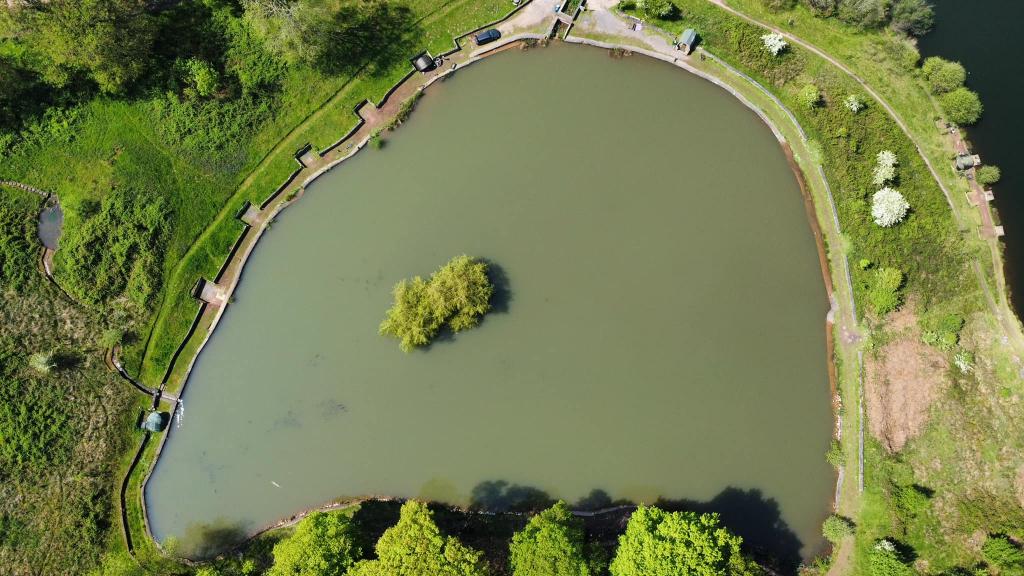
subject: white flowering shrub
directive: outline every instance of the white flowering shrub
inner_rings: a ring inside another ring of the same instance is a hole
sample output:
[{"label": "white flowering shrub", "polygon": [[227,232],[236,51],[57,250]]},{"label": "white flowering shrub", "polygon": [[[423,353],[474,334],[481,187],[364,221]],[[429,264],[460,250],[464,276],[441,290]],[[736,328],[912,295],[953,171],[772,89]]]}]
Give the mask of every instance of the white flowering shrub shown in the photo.
[{"label": "white flowering shrub", "polygon": [[962,373],[966,374],[971,372],[973,368],[970,355],[961,351],[954,356],[954,363],[961,372]]},{"label": "white flowering shrub", "polygon": [[898,161],[895,153],[889,150],[884,150],[878,153],[876,169],[874,169],[873,182],[876,186],[882,186],[894,179],[896,175],[896,168]]},{"label": "white flowering shrub", "polygon": [[772,53],[773,56],[776,56],[785,49],[788,45],[781,34],[777,33],[770,33],[761,36],[765,49]]},{"label": "white flowering shrub", "polygon": [[857,114],[857,113],[865,108],[865,104],[858,96],[854,94],[849,94],[844,101],[845,107],[850,110],[853,114]]},{"label": "white flowering shrub", "polygon": [[871,212],[876,224],[883,227],[890,227],[895,225],[902,221],[908,211],[910,206],[901,193],[888,187],[886,187],[873,194]]},{"label": "white flowering shrub", "polygon": [[880,539],[876,544],[874,549],[887,552],[894,552],[896,549],[894,544],[890,540],[886,539]]}]

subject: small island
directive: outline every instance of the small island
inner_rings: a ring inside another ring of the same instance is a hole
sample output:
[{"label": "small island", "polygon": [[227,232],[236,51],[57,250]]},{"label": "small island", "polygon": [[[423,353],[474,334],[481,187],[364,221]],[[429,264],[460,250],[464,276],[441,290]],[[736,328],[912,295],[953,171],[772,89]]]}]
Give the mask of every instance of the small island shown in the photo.
[{"label": "small island", "polygon": [[491,309],[490,301],[494,288],[487,275],[488,264],[465,255],[454,257],[426,280],[419,276],[398,282],[393,289],[394,301],[379,329],[380,334],[398,338],[403,351],[408,352],[416,347],[428,345],[445,325],[454,333],[477,326],[480,317]]}]

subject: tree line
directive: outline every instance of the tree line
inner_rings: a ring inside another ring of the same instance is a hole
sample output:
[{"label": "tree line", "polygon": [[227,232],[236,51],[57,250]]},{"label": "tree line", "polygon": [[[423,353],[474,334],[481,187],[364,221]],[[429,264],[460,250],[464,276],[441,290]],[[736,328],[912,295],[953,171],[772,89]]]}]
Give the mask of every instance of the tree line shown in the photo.
[{"label": "tree line", "polygon": [[899,33],[914,36],[921,36],[930,30],[934,23],[934,11],[932,5],[926,0],[761,0],[770,9],[776,11],[790,10],[796,6],[798,2],[810,9],[817,16],[827,18],[835,17],[847,24],[867,29],[878,29],[887,27]]},{"label": "tree line", "polygon": [[[233,558],[214,561],[198,569],[195,576],[232,576],[237,574],[275,576],[489,576],[504,574],[516,576],[676,576],[687,574],[698,576],[756,576],[763,570],[741,551],[742,539],[720,524],[717,513],[668,512],[656,507],[640,506],[632,513],[611,557],[605,547],[588,538],[582,519],[574,515],[563,501],[531,517],[524,527],[513,535],[507,549],[507,565],[498,565],[454,536],[443,533],[434,519],[434,512],[424,503],[409,500],[402,506],[397,523],[385,530],[370,551],[359,523],[347,512],[313,512],[297,524],[291,534],[273,546],[270,566],[260,566],[251,559]],[[124,560],[111,556],[106,561],[103,574],[126,576],[143,573],[119,570]]]}]

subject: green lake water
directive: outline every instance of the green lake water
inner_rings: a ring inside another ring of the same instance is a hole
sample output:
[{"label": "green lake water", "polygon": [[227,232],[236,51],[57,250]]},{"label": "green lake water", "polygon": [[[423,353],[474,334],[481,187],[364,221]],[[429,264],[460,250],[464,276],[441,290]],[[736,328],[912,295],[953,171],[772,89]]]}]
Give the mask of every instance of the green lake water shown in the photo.
[{"label": "green lake water", "polygon": [[[569,501],[619,499],[651,503],[660,497],[722,512],[725,521],[753,542],[790,558],[820,550],[820,524],[830,509],[834,477],[824,458],[832,427],[824,323],[828,306],[815,247],[796,180],[769,128],[727,92],[670,65],[637,56],[614,60],[602,49],[559,46],[494,56],[429,89],[410,121],[389,137],[385,150],[366,150],[315,182],[301,201],[281,214],[253,253],[231,306],[190,374],[180,426],[176,422],[145,494],[155,537],[193,537],[203,524],[252,530],[333,498],[367,495],[412,497],[501,508],[539,492]],[[459,253],[491,260],[499,286],[495,310],[476,328],[409,354],[376,332],[398,279],[431,271]]]}]

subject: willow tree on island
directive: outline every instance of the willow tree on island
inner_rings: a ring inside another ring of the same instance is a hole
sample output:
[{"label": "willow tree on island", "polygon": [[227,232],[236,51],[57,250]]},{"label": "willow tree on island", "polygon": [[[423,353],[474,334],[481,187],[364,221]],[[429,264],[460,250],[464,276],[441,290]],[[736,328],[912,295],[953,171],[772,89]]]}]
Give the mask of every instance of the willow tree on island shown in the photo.
[{"label": "willow tree on island", "polygon": [[400,340],[401,349],[407,352],[416,347],[428,344],[445,324],[455,333],[477,325],[481,316],[490,310],[490,298],[495,290],[487,275],[487,265],[464,255],[454,258],[437,271],[427,280],[417,276],[409,280],[402,280],[394,288],[394,301],[379,329],[381,334],[392,336]]}]

